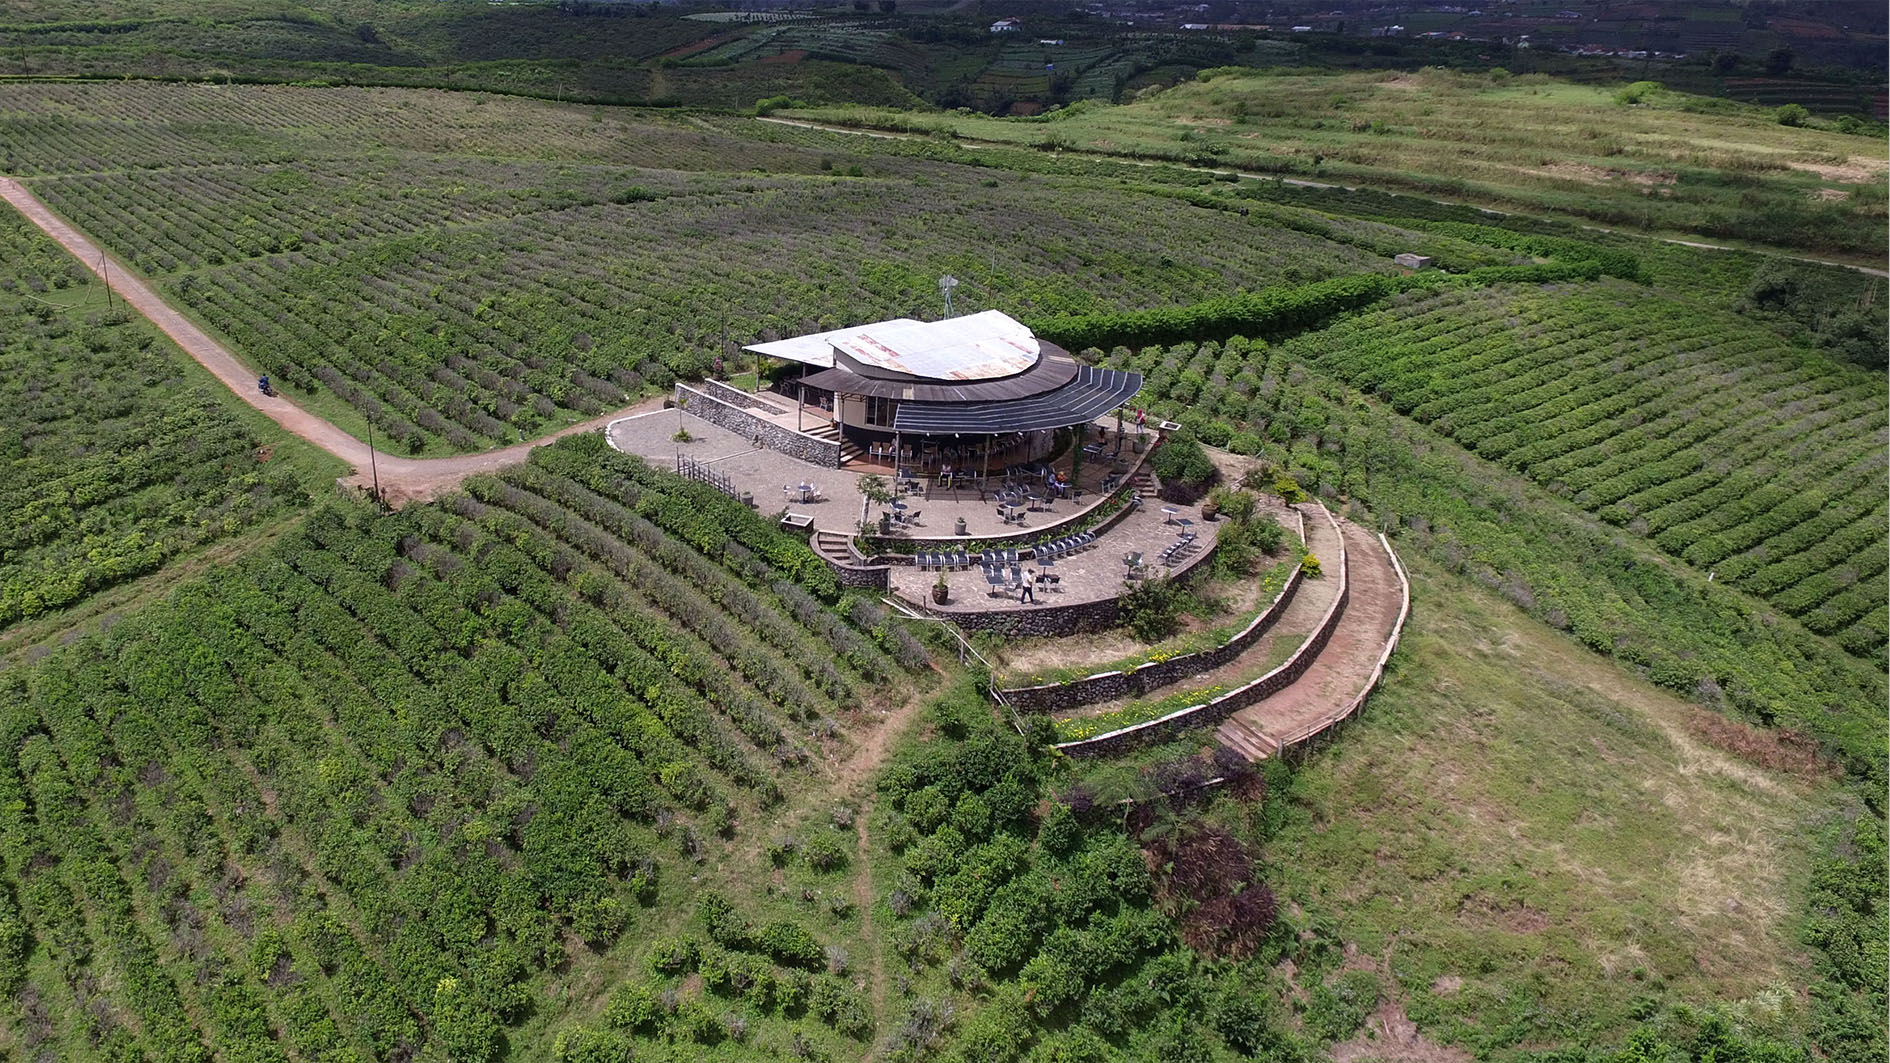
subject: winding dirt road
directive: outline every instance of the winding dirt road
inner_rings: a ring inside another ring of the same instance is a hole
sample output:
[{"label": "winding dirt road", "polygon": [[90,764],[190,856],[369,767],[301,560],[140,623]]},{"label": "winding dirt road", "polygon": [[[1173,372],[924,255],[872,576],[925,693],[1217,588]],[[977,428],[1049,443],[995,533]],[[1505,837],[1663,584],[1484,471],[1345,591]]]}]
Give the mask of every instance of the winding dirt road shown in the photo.
[{"label": "winding dirt road", "polygon": [[371,467],[369,447],[331,423],[281,396],[264,396],[256,388],[258,373],[163,300],[151,287],[58,216],[18,181],[0,177],[0,196],[103,280],[114,291],[245,402],[266,414],[286,431],[351,464],[354,472],[340,481],[350,486],[368,486],[376,468],[384,499],[393,504],[429,499],[454,488],[467,476],[499,469],[523,461],[529,450],[567,435],[599,429],[613,419],[659,406],[663,398],[657,395],[630,407],[565,427],[533,441],[480,453],[433,459],[416,459],[375,451]]}]

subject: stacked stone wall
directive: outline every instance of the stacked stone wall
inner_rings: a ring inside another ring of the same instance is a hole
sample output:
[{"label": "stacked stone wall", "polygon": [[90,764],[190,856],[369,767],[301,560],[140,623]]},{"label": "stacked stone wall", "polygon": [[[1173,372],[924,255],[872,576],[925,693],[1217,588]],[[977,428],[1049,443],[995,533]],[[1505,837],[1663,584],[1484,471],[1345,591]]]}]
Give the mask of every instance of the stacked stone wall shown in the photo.
[{"label": "stacked stone wall", "polygon": [[817,438],[780,426],[730,402],[694,388],[677,383],[674,394],[675,401],[686,413],[749,439],[757,439],[765,447],[817,466],[836,469],[840,467],[840,445],[838,441]]}]

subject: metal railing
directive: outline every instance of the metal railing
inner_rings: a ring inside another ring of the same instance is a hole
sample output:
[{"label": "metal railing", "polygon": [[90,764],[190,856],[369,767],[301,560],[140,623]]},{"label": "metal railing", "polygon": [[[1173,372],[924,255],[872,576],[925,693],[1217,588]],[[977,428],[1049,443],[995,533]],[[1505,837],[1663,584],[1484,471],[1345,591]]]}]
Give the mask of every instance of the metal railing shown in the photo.
[{"label": "metal railing", "polygon": [[995,668],[964,636],[955,624],[944,618],[928,616],[916,611],[904,602],[893,596],[886,596],[881,599],[902,618],[937,624],[951,634],[957,645],[961,666],[975,660],[982,666],[988,679],[987,689],[994,702],[1004,709],[1013,727],[1021,737],[1026,731],[1022,717],[997,686]]}]

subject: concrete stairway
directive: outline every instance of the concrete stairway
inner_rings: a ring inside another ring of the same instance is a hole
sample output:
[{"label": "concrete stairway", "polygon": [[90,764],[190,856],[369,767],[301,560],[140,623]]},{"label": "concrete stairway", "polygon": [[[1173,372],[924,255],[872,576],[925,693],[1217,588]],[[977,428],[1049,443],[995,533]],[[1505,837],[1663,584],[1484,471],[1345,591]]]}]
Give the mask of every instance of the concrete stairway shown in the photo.
[{"label": "concrete stairway", "polygon": [[816,553],[826,559],[846,564],[852,564],[853,560],[846,544],[847,536],[842,533],[820,529],[815,529],[811,544]]},{"label": "concrete stairway", "polygon": [[864,452],[856,443],[843,437],[830,421],[805,429],[803,434],[826,441],[836,442],[840,444],[840,465],[843,467],[860,456]]},{"label": "concrete stairway", "polygon": [[1217,728],[1215,735],[1220,744],[1242,755],[1250,762],[1256,762],[1276,755],[1279,751],[1279,744],[1265,735],[1254,730],[1236,718],[1230,718]]}]

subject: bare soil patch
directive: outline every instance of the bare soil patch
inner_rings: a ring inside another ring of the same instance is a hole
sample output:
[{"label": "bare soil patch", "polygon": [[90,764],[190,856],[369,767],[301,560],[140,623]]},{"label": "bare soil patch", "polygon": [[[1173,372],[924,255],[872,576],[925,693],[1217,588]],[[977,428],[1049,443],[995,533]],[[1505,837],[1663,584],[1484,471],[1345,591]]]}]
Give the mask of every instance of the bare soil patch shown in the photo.
[{"label": "bare soil patch", "polygon": [[1474,1057],[1467,1050],[1431,1041],[1423,1036],[1397,1001],[1384,1001],[1354,1038],[1331,1046],[1331,1057],[1334,1063],[1372,1063],[1378,1061],[1401,1063],[1469,1063]]},{"label": "bare soil patch", "polygon": [[1816,741],[1794,730],[1758,728],[1708,711],[1696,709],[1683,721],[1686,730],[1712,746],[1747,762],[1769,770],[1813,779],[1834,777],[1842,772],[1839,766],[1824,757]]},{"label": "bare soil patch", "polygon": [[1840,164],[1802,161],[1788,161],[1787,165],[1792,169],[1816,174],[1828,180],[1847,183],[1863,183],[1878,179],[1887,168],[1884,162],[1873,160],[1868,161],[1853,157]]},{"label": "bare soil patch", "polygon": [[1676,184],[1677,174],[1665,171],[1644,171],[1597,167],[1592,165],[1563,162],[1554,162],[1541,167],[1542,172],[1555,176],[1583,181],[1587,183],[1600,184],[1624,180],[1629,183],[1649,187]]}]

